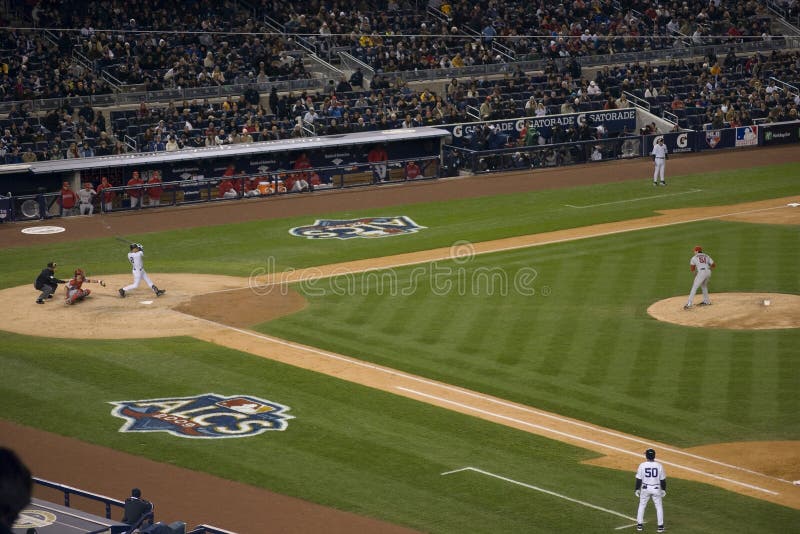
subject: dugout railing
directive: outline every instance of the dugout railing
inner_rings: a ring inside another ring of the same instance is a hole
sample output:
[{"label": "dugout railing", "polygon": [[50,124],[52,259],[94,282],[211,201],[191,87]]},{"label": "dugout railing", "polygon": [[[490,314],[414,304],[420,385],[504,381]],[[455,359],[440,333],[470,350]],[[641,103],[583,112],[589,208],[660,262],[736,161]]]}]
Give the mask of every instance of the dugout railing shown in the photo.
[{"label": "dugout railing", "polygon": [[669,154],[780,145],[800,142],[800,121],[793,121],[699,131],[685,131],[651,135],[621,136],[604,139],[594,139],[564,143],[524,145],[514,133],[506,135],[502,147],[491,149],[447,145],[443,147],[443,168],[456,170],[461,173],[476,174],[527,169],[555,168],[559,166],[645,157],[649,157],[656,140],[663,137]]},{"label": "dugout railing", "polygon": [[[112,509],[117,509],[121,514],[124,509],[124,501],[55,482],[40,478],[34,476],[33,480],[35,484],[63,493],[65,507],[71,508],[71,496],[78,496],[93,501],[101,503],[105,508],[105,519],[112,519]],[[186,534],[236,534],[235,532],[219,528],[211,525],[202,524],[186,531]],[[154,512],[152,511],[143,516],[137,523],[123,532],[133,532],[146,523],[154,523],[155,519]],[[107,532],[109,529],[103,529],[102,532]]]},{"label": "dugout railing", "polygon": [[[441,157],[415,158],[421,170],[420,175],[413,180],[433,179],[443,176],[551,168],[558,166],[648,157],[657,138],[663,138],[670,154],[800,143],[800,120],[703,131],[685,131],[643,136],[633,135],[555,144],[520,145],[517,131],[508,133],[500,149],[484,149],[450,145],[443,145]],[[250,197],[241,190],[231,198],[219,197],[220,177],[168,181],[159,185],[163,190],[158,207],[145,201],[131,209],[129,199],[131,190],[137,190],[145,195],[148,189],[155,186],[145,184],[134,188],[123,186],[108,189],[116,195],[111,211],[118,211],[248,199],[265,199],[308,192],[295,193],[286,187],[288,177],[297,174],[317,174],[326,180],[314,191],[376,185],[373,165],[367,162],[342,166],[320,167],[297,170],[278,170],[261,173],[257,176],[269,193]],[[61,207],[59,191],[29,195],[0,197],[0,221],[27,220],[74,215],[78,213],[77,209],[66,211]],[[389,181],[380,183],[400,183],[412,180],[406,173],[410,159],[387,161]],[[251,178],[253,174],[236,176],[235,179]],[[105,209],[96,203],[95,214]]]},{"label": "dugout railing", "polygon": [[[93,214],[151,209],[185,205],[271,198],[374,185],[384,185],[415,181],[432,180],[440,177],[441,170],[440,159],[437,155],[417,158],[389,160],[385,162],[386,170],[385,179],[380,179],[375,164],[367,163],[355,163],[342,166],[331,166],[269,171],[256,174],[240,174],[233,176],[189,176],[181,180],[167,181],[157,184],[144,184],[133,186],[119,186],[108,188],[95,197]],[[19,221],[75,216],[81,215],[79,203],[66,209],[62,203],[60,190],[27,195],[13,195],[0,199],[0,220]],[[232,194],[226,195],[221,190],[220,185],[225,179],[229,179],[234,189]],[[148,193],[156,188],[161,190],[156,204]],[[309,184],[309,188],[293,188],[301,179]],[[96,176],[82,176],[80,181],[96,182]],[[110,211],[103,197],[107,194],[112,196]],[[151,174],[157,170],[141,172],[143,179],[147,180]],[[132,198],[137,199],[132,207]]]}]

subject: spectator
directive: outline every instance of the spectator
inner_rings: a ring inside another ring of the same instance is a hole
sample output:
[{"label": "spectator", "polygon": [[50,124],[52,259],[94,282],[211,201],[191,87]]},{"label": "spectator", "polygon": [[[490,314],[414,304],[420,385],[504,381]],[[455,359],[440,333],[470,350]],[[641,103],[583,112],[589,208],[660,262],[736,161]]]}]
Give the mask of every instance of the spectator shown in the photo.
[{"label": "spectator", "polygon": [[602,155],[601,148],[599,145],[595,145],[593,148],[590,159],[592,160],[590,161],[601,161],[602,159]]},{"label": "spectator", "polygon": [[82,145],[79,151],[80,157],[85,158],[90,157],[94,157],[94,151],[90,146],[88,141],[84,140]]},{"label": "spectator", "polygon": [[179,150],[180,147],[176,138],[174,135],[169,135],[164,149],[168,152],[173,152]]},{"label": "spectator", "polygon": [[4,447],[0,447],[0,532],[11,533],[11,529],[20,513],[31,501],[33,481],[29,470],[13,451]]},{"label": "spectator", "polygon": [[147,515],[153,511],[154,507],[152,503],[146,500],[141,497],[141,491],[138,487],[131,490],[131,496],[126,499],[124,503],[124,513],[121,521],[132,526],[136,526],[140,525]]},{"label": "spectator", "polygon": [[21,158],[24,163],[32,163],[36,161],[38,159],[35,153],[32,148],[28,147],[24,153],[23,153]]},{"label": "spectator", "polygon": [[66,154],[67,159],[77,159],[81,157],[81,155],[77,145],[77,143],[71,143],[67,151],[67,156]]}]

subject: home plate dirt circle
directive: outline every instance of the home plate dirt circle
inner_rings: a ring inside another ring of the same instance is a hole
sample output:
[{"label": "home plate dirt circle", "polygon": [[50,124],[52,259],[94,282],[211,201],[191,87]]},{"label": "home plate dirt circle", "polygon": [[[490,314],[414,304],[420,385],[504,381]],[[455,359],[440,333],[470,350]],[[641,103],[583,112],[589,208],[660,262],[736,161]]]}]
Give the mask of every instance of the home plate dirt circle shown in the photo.
[{"label": "home plate dirt circle", "polygon": [[[800,295],[762,292],[764,293],[711,293],[712,306],[695,306],[688,310],[682,309],[686,301],[686,296],[673,297],[656,302],[646,309],[648,314],[658,320],[686,326],[697,327],[749,330],[800,328]],[[703,301],[701,296],[694,301],[697,303]]]}]

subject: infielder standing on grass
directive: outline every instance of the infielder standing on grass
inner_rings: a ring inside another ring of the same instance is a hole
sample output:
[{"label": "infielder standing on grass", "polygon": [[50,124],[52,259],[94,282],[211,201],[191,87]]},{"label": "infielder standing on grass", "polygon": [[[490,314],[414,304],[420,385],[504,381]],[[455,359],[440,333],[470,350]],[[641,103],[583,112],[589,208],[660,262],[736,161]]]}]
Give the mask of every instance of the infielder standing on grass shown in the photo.
[{"label": "infielder standing on grass", "polygon": [[667,481],[664,469],[661,463],[655,461],[656,452],[652,449],[647,449],[645,452],[646,461],[641,463],[637,469],[635,494],[639,499],[636,530],[643,531],[644,514],[648,501],[652,498],[654,504],[656,509],[657,519],[657,532],[665,532],[662,499],[666,494]]},{"label": "infielder standing on grass", "polygon": [[164,294],[165,290],[159,288],[153,283],[144,269],[143,264],[143,248],[141,244],[137,243],[131,243],[128,255],[128,259],[132,266],[132,273],[134,277],[133,283],[118,290],[120,296],[124,298],[127,292],[138,287],[142,278],[155,293],[157,297]]},{"label": "infielder standing on grass", "polygon": [[712,258],[703,252],[702,247],[696,246],[694,249],[694,255],[690,261],[690,270],[696,273],[691,291],[684,309],[691,309],[694,296],[698,288],[702,288],[703,300],[700,305],[705,306],[711,304],[708,291],[708,284],[711,274],[711,270],[715,268],[715,264]]},{"label": "infielder standing on grass", "polygon": [[651,153],[654,159],[655,167],[654,165],[653,186],[662,185],[666,186],[665,177],[664,179],[665,161],[668,156],[668,151],[666,146],[665,146],[663,137],[659,137]]}]

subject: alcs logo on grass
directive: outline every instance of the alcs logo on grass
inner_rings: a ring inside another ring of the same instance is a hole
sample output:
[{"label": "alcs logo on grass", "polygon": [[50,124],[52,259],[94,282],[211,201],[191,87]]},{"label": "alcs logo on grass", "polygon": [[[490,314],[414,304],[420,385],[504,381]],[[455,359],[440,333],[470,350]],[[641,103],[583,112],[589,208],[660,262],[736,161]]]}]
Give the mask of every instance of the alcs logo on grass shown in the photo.
[{"label": "alcs logo on grass", "polygon": [[410,218],[406,216],[394,216],[390,217],[373,217],[345,220],[318,220],[312,225],[292,228],[288,231],[291,235],[313,239],[328,239],[377,238],[414,233],[426,227],[418,225]]},{"label": "alcs logo on grass", "polygon": [[285,413],[289,407],[254,397],[245,395],[228,397],[211,393],[190,397],[121,401],[109,402],[116,407],[110,412],[115,416],[126,420],[125,424],[120,428],[120,432],[166,432],[180,437],[193,438],[233,438],[253,436],[268,431],[286,429],[288,420],[294,417]]}]

